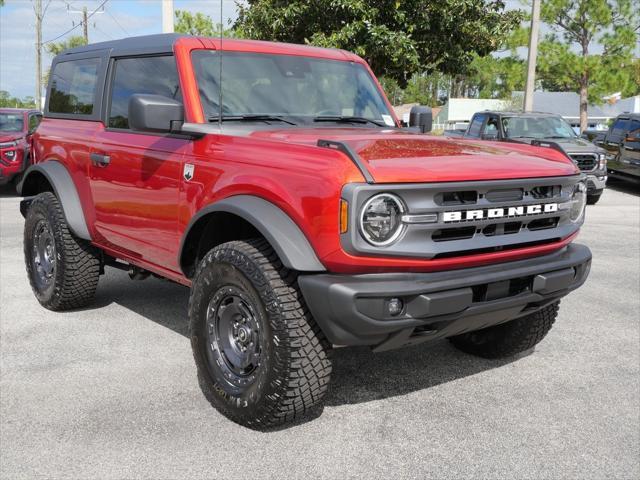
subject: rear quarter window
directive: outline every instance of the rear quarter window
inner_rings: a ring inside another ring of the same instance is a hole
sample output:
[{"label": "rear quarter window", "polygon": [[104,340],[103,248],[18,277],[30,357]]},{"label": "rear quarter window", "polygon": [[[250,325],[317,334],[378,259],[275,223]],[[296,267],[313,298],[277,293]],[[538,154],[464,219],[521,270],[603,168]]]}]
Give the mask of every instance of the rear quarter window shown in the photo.
[{"label": "rear quarter window", "polygon": [[93,115],[96,101],[96,89],[101,63],[101,58],[85,58],[76,60],[61,62],[56,64],[51,74],[51,84],[48,110],[52,113],[79,115]]}]

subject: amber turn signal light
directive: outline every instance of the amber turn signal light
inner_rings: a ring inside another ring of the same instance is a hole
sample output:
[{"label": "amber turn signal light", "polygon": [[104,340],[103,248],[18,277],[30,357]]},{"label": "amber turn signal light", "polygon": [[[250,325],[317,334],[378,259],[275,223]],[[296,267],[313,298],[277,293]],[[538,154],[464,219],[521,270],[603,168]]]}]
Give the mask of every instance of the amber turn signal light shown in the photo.
[{"label": "amber turn signal light", "polygon": [[342,234],[347,233],[348,229],[348,202],[342,199],[340,201],[340,233]]}]

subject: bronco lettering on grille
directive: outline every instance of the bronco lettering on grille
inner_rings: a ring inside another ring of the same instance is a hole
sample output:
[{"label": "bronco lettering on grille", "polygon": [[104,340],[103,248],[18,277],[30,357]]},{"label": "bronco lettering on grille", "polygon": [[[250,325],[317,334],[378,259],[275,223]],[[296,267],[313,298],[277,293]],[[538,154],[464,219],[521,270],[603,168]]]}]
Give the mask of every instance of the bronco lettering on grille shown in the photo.
[{"label": "bronco lettering on grille", "polygon": [[548,203],[546,204],[539,204],[533,205],[483,209],[445,212],[443,214],[443,222],[454,222],[476,220],[501,218],[506,217],[516,217],[558,212],[558,203]]}]

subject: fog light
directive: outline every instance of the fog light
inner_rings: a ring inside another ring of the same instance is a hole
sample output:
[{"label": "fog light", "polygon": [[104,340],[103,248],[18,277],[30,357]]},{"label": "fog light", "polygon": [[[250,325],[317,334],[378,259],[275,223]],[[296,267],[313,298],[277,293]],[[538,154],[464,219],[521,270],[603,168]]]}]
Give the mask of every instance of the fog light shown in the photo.
[{"label": "fog light", "polygon": [[403,310],[404,307],[403,302],[400,298],[391,298],[388,303],[387,306],[388,313],[392,316],[396,316],[400,314]]}]

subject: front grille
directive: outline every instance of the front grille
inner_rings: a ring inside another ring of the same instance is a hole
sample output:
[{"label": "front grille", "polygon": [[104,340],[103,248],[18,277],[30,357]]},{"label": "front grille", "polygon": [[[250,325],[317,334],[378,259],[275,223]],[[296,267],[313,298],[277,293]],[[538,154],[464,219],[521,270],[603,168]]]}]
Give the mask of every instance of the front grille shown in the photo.
[{"label": "front grille", "polygon": [[486,237],[492,237],[498,235],[504,235],[517,234],[523,229],[527,229],[530,231],[535,231],[556,228],[561,217],[547,217],[532,220],[527,223],[519,222],[493,223],[477,229],[473,226],[463,227],[457,227],[437,230],[432,235],[432,240],[436,242],[442,242],[473,238],[475,234],[480,234]]},{"label": "front grille", "polygon": [[[348,253],[432,259],[444,258],[502,251],[555,242],[572,234],[580,227],[569,219],[570,201],[574,186],[581,177],[577,175],[565,177],[420,184],[401,184],[380,186],[375,184],[351,184],[344,187],[343,198],[349,200],[351,225],[347,233],[340,236],[344,248]],[[407,218],[424,216],[424,221],[407,220],[402,233],[396,242],[384,248],[369,245],[359,233],[358,215],[365,202],[373,195],[382,191],[395,194],[405,202]]]},{"label": "front grille", "polygon": [[595,169],[597,165],[598,161],[597,154],[569,154],[571,158],[577,165],[581,171],[590,171]]}]

